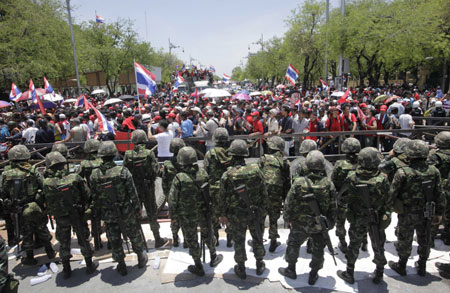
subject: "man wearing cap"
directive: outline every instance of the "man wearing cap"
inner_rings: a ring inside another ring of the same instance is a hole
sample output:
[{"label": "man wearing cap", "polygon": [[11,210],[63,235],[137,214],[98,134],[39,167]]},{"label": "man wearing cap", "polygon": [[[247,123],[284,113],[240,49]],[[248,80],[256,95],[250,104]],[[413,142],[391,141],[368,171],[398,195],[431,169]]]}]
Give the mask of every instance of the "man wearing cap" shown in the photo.
[{"label": "man wearing cap", "polygon": [[61,136],[61,140],[63,140],[69,135],[70,131],[70,125],[66,118],[65,114],[59,114],[59,118],[60,122],[57,123],[60,129],[61,133],[60,138]]},{"label": "man wearing cap", "polygon": [[208,120],[206,124],[205,129],[207,131],[207,135],[208,139],[205,144],[206,146],[206,151],[208,151],[216,145],[212,139],[214,132],[219,126],[219,121],[214,117],[214,113],[212,110],[208,110],[206,114]]},{"label": "man wearing cap", "polygon": [[174,112],[170,112],[172,113],[169,113],[168,118],[169,125],[168,126],[168,130],[172,132],[174,137],[179,137],[179,133],[178,130],[180,127],[180,126],[176,121],[176,115]]},{"label": "man wearing cap", "polygon": [[[288,134],[292,133],[293,127],[293,122],[291,117],[289,117],[289,113],[290,109],[288,105],[283,105],[282,108],[282,117],[279,123],[280,127],[279,128],[278,135],[283,134]],[[284,138],[285,142],[285,151],[284,149],[285,154],[289,155],[289,150],[291,146],[292,138],[286,137],[288,138]]]},{"label": "man wearing cap", "polygon": [[87,140],[87,132],[85,128],[80,126],[81,122],[79,118],[75,118],[71,120],[72,125],[73,125],[72,129],[70,129],[69,133],[64,140],[57,142],[58,143],[63,143],[71,141],[74,142],[83,142]]},{"label": "man wearing cap", "polygon": [[188,118],[188,113],[184,111],[184,112],[181,113],[181,120],[182,118],[181,126],[179,130],[181,133],[181,138],[185,138],[192,137],[193,135],[193,124],[191,120],[189,119]]},{"label": "man wearing cap", "polygon": [[[380,113],[375,116],[377,123],[377,129],[381,130],[386,129],[392,129],[393,125],[391,117],[386,113],[387,109],[387,105],[382,105],[380,108]],[[392,140],[387,137],[381,137],[381,142],[385,151],[389,151],[392,147]]]}]

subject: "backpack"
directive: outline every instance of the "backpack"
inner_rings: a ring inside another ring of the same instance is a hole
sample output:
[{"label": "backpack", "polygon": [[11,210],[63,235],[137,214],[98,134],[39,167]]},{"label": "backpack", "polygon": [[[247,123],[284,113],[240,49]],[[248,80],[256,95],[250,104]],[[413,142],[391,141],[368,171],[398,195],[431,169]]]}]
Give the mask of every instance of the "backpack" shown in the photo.
[{"label": "backpack", "polygon": [[154,155],[152,151],[145,149],[136,149],[127,151],[126,151],[124,159],[124,164],[129,170],[132,174],[134,179],[142,180],[146,179],[150,180],[154,180],[156,178],[159,166]]}]

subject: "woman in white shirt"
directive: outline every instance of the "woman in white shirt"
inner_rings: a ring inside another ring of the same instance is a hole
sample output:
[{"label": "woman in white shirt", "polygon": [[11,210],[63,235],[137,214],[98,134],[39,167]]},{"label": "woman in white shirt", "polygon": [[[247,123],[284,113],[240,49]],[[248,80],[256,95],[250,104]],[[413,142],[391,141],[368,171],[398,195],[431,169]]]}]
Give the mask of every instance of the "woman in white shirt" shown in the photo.
[{"label": "woman in white shirt", "polygon": [[153,141],[157,141],[158,159],[159,162],[164,162],[165,160],[169,160],[173,157],[173,153],[170,152],[170,143],[173,138],[173,134],[172,132],[168,130],[168,124],[167,120],[161,120],[158,127],[160,131],[161,132],[155,135],[152,134],[150,129],[148,130],[148,134],[149,140]]}]

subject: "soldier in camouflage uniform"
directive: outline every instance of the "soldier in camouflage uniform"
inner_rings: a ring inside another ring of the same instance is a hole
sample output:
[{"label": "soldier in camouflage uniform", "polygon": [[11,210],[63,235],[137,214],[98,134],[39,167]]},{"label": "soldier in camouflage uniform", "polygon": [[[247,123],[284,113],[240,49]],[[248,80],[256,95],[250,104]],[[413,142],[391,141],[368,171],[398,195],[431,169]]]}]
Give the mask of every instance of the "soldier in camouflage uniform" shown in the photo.
[{"label": "soldier in camouflage uniform", "polygon": [[12,274],[8,274],[8,255],[7,246],[5,241],[1,235],[0,237],[0,292],[2,292],[17,293],[18,291],[19,281],[18,281],[14,278]]},{"label": "soldier in camouflage uniform", "polygon": [[87,274],[92,274],[98,266],[98,262],[92,260],[93,252],[91,247],[85,236],[88,233],[84,224],[86,215],[90,215],[90,210],[88,210],[89,190],[83,178],[75,173],[69,173],[66,165],[67,161],[59,152],[51,152],[45,157],[46,168],[50,168],[53,171],[50,176],[44,179],[43,184],[43,189],[49,214],[54,215],[56,222],[56,231],[55,235],[60,244],[59,254],[63,264],[63,275],[65,279],[69,278],[71,274],[70,258],[72,256],[70,252],[71,240],[71,228],[76,234],[81,250],[86,262],[86,270]]},{"label": "soldier in camouflage uniform", "polygon": [[[166,160],[163,165],[162,173],[161,178],[162,176],[162,187],[164,194],[168,197],[171,185],[173,180],[175,176],[179,171],[180,167],[177,161],[177,155],[180,149],[185,146],[184,141],[180,138],[173,138],[170,143],[170,152],[174,154],[171,160]],[[170,217],[172,221],[171,223],[171,227],[173,238],[173,246],[178,248],[179,244],[179,240],[178,233],[180,229],[179,221],[176,221],[176,215],[171,213]],[[185,247],[183,248],[187,248],[186,242],[184,242]]]},{"label": "soldier in camouflage uniform", "polygon": [[[308,139],[304,139],[306,140],[303,140],[300,146],[299,152],[302,157],[306,158],[306,157],[310,151],[317,150],[317,144],[314,140]],[[306,160],[301,160],[295,170],[292,177],[293,177],[292,180],[295,180],[296,178],[306,176],[308,172],[308,168],[306,166]]]},{"label": "soldier in camouflage uniform", "polygon": [[[450,175],[450,131],[443,131],[435,136],[435,143],[438,149],[438,150],[431,153],[429,157],[429,164],[432,164],[440,171],[443,189],[447,204],[446,205],[446,209],[444,213],[443,218],[444,229],[442,235],[442,239],[445,245],[450,245],[450,192],[448,188],[444,188],[448,186],[448,179]],[[437,231],[439,226],[435,226]]]},{"label": "soldier in camouflage uniform", "polygon": [[[69,151],[67,147],[64,143],[57,143],[52,146],[52,152],[58,152],[63,155],[66,159],[69,158]],[[74,172],[76,169],[74,164],[70,163],[68,164],[69,170],[69,172]]]},{"label": "soldier in camouflage uniform", "polygon": [[[245,264],[247,258],[245,250],[245,240],[247,228],[249,229],[253,240],[253,250],[256,260],[257,274],[260,275],[265,271],[265,264],[263,260],[265,253],[262,237],[264,229],[264,220],[267,214],[266,208],[268,207],[268,196],[263,174],[257,164],[246,164],[244,158],[249,155],[247,143],[243,140],[237,139],[232,142],[228,150],[228,154],[232,155],[232,166],[222,175],[221,182],[220,195],[224,202],[222,214],[227,216],[221,220],[225,222],[231,221],[232,230],[232,238],[234,242],[235,253],[234,258],[237,264],[234,268],[236,275],[242,279],[246,279]],[[245,198],[237,193],[236,188],[244,186],[248,201],[248,204]],[[249,208],[257,211],[253,214],[249,212]],[[260,236],[257,231],[262,231]]]},{"label": "soldier in camouflage uniform", "polygon": [[[52,238],[46,225],[48,220],[42,209],[44,205],[42,198],[37,192],[41,187],[41,181],[34,166],[31,165],[27,162],[30,158],[30,153],[24,145],[16,145],[8,153],[8,158],[11,162],[11,168],[2,172],[0,180],[0,185],[3,202],[3,207],[8,215],[18,211],[21,231],[23,237],[22,248],[26,253],[26,257],[22,259],[22,263],[26,265],[34,265],[38,262],[34,259],[33,244],[33,235],[44,244],[47,255],[51,260],[55,257],[55,253],[50,242]],[[16,192],[14,180],[20,180],[20,190]],[[19,197],[15,200],[15,191]]]},{"label": "soldier in camouflage uniform", "polygon": [[147,134],[142,130],[135,130],[132,134],[131,140],[134,145],[135,143],[134,149],[126,151],[123,160],[123,165],[131,172],[140,201],[140,202],[144,204],[150,224],[151,229],[155,239],[155,248],[161,247],[169,240],[166,238],[161,238],[159,231],[160,226],[157,220],[157,208],[155,194],[155,180],[159,170],[159,165],[152,150],[146,149],[146,143],[148,140]]},{"label": "soldier in camouflage uniform", "polygon": [[[354,284],[354,269],[356,261],[359,255],[359,248],[368,232],[372,242],[372,246],[375,256],[373,261],[376,265],[373,282],[377,284],[380,283],[383,277],[384,267],[387,262],[384,253],[384,245],[386,237],[384,229],[389,225],[392,202],[389,196],[389,184],[385,174],[378,171],[378,166],[381,161],[382,157],[381,153],[376,149],[372,147],[367,147],[359,152],[357,160],[358,164],[356,170],[350,171],[344,183],[348,186],[348,191],[342,199],[347,206],[346,216],[350,224],[349,234],[350,238],[350,243],[346,255],[347,263],[347,267],[346,271],[338,271],[337,275],[349,283]],[[369,228],[369,220],[371,217],[368,206],[363,205],[365,202],[363,197],[367,197],[368,202],[380,220],[377,224],[377,228],[379,239],[374,236]],[[360,185],[367,185],[368,194],[364,193],[357,187]]]},{"label": "soldier in camouflage uniform", "polygon": [[290,169],[289,162],[283,159],[283,157],[285,142],[281,137],[274,136],[267,139],[268,153],[261,157],[258,163],[261,170],[264,176],[268,194],[269,205],[267,207],[269,218],[269,239],[271,239],[269,250],[269,252],[274,252],[275,248],[282,244],[276,240],[279,238],[277,221],[280,216],[283,202],[290,188]]},{"label": "soldier in camouflage uniform", "polygon": [[345,254],[347,250],[345,223],[346,218],[345,214],[346,206],[341,199],[346,196],[347,192],[346,193],[347,187],[344,182],[349,172],[356,170],[357,158],[357,154],[361,150],[361,146],[359,140],[352,138],[348,138],[344,140],[341,149],[341,151],[346,154],[346,158],[343,160],[338,160],[335,165],[332,173],[331,178],[333,182],[338,193],[337,203],[336,226],[336,235],[339,239],[339,243],[338,246],[343,253]]},{"label": "soldier in camouflage uniform", "polygon": [[180,171],[176,175],[173,180],[169,194],[169,203],[170,213],[177,215],[175,221],[179,221],[182,228],[185,234],[185,241],[188,245],[189,249],[189,253],[196,264],[188,266],[188,270],[195,275],[204,276],[204,270],[201,261],[201,249],[198,242],[197,227],[200,226],[202,237],[204,239],[212,238],[212,242],[205,241],[210,251],[211,267],[217,266],[222,260],[224,256],[216,254],[215,242],[217,241],[214,236],[211,224],[206,222],[206,213],[212,213],[207,208],[202,192],[201,186],[208,181],[208,175],[204,169],[197,166],[197,155],[195,150],[191,147],[184,147],[179,150],[177,157],[177,161],[180,167]]},{"label": "soldier in camouflage uniform", "polygon": [[[128,169],[122,166],[117,166],[113,160],[117,154],[117,150],[113,141],[105,141],[100,144],[99,148],[98,155],[102,160],[100,167],[94,170],[90,178],[93,198],[91,208],[93,213],[100,216],[101,220],[105,223],[108,239],[112,247],[112,256],[114,260],[118,262],[117,271],[122,275],[127,275],[127,269],[124,259],[125,255],[122,244],[122,234],[125,234],[131,241],[133,250],[138,256],[138,268],[144,268],[148,260],[148,256],[144,251],[144,241],[138,217],[140,217],[141,207],[132,176]],[[121,219],[118,219],[117,210],[121,213]],[[121,221],[126,231],[122,231],[121,227]]]},{"label": "soldier in camouflage uniform", "polygon": [[309,284],[314,285],[318,278],[318,271],[323,267],[324,259],[324,250],[326,243],[321,231],[317,226],[316,215],[310,207],[306,195],[312,194],[317,202],[322,215],[326,217],[329,224],[329,228],[333,229],[336,209],[335,194],[335,187],[331,180],[327,176],[325,172],[325,160],[323,154],[318,151],[312,151],[308,154],[305,162],[309,172],[306,176],[296,178],[287,196],[285,204],[284,219],[290,226],[290,233],[288,238],[285,258],[288,264],[287,268],[279,268],[279,273],[284,276],[293,279],[297,279],[296,269],[296,265],[299,254],[299,249],[302,243],[309,237],[313,238],[312,258],[310,265]]},{"label": "soldier in camouflage uniform", "polygon": [[[216,238],[219,239],[218,229],[220,228],[219,220],[219,216],[221,216],[220,211],[223,210],[219,205],[223,205],[222,200],[220,197],[220,181],[221,177],[231,163],[231,158],[227,153],[225,148],[228,142],[228,131],[224,128],[220,127],[215,130],[212,138],[215,144],[215,147],[209,150],[206,154],[203,161],[204,167],[209,176],[209,191],[211,196],[213,209],[212,214],[212,219]],[[232,247],[231,238],[230,225],[227,225],[226,231],[227,233],[227,247]],[[217,240],[217,245],[220,243]]]},{"label": "soldier in camouflage uniform", "polygon": [[[428,165],[426,161],[429,151],[427,144],[423,141],[419,140],[412,140],[407,143],[406,152],[409,162],[408,166],[400,168],[395,174],[389,192],[394,202],[394,209],[398,214],[398,242],[396,247],[399,258],[398,262],[389,261],[389,266],[402,276],[406,276],[406,267],[407,261],[411,253],[414,230],[417,235],[417,241],[419,245],[417,252],[420,258],[415,264],[419,275],[425,276],[426,272],[426,262],[429,256],[430,248],[430,244],[426,238],[426,224],[427,220],[424,216],[424,208],[426,205],[426,196],[422,183],[429,180],[432,181],[433,200],[435,204],[435,209],[436,215],[442,215],[445,208],[445,198],[442,191],[440,171],[433,165]],[[442,216],[435,216],[433,223],[437,225],[441,220]]]},{"label": "soldier in camouflage uniform", "polygon": [[400,138],[396,140],[393,146],[393,149],[389,152],[389,156],[382,161],[379,166],[379,170],[387,174],[389,182],[391,183],[393,179],[394,175],[399,168],[407,166],[408,161],[405,152],[406,148],[406,144],[411,140],[408,138]]}]

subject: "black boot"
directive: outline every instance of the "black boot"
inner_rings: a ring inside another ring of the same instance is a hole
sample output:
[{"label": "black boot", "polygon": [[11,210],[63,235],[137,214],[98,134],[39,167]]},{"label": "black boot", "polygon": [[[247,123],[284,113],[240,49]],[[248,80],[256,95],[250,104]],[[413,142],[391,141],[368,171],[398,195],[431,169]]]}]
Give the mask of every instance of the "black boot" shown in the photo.
[{"label": "black boot", "polygon": [[179,238],[177,234],[173,234],[173,246],[175,247],[179,247]]},{"label": "black boot", "polygon": [[308,254],[312,254],[312,241],[309,237],[307,243],[307,252]]},{"label": "black boot", "polygon": [[195,263],[195,265],[189,265],[188,267],[188,271],[198,276],[204,276],[205,273],[201,262],[200,260],[196,260]]},{"label": "black boot", "polygon": [[338,243],[338,247],[342,252],[342,253],[346,254],[347,250],[347,244],[345,238],[340,238],[339,245]]},{"label": "black boot", "polygon": [[28,265],[33,266],[31,265],[36,265],[37,263],[36,259],[34,257],[34,252],[31,250],[26,252],[26,257],[24,258],[22,257],[21,263],[24,265]]},{"label": "black boot", "polygon": [[442,272],[449,273],[450,275],[450,263],[446,263],[436,262],[435,265],[438,270]]},{"label": "black boot", "polygon": [[256,274],[258,275],[262,275],[266,267],[265,264],[265,262],[261,260],[262,261],[257,261],[256,264]]},{"label": "black boot", "polygon": [[148,261],[148,256],[146,252],[143,251],[138,254],[138,268],[144,268],[146,265]]},{"label": "black boot", "polygon": [[107,250],[111,250],[112,248],[112,247],[109,240],[107,242]]},{"label": "black boot", "polygon": [[311,270],[309,274],[308,283],[308,284],[312,286],[313,285],[315,284],[318,279],[318,271],[316,270]]},{"label": "black boot", "polygon": [[219,233],[216,229],[215,233],[216,243],[216,247],[220,246],[219,245]]},{"label": "black boot", "polygon": [[226,246],[228,247],[232,247],[233,246],[232,241],[232,237],[230,233],[228,233],[227,236],[227,242]]},{"label": "black boot", "polygon": [[426,275],[426,262],[420,260],[415,262],[415,267],[419,276],[423,276],[422,277]]},{"label": "black boot", "polygon": [[223,259],[223,255],[214,253],[209,256],[211,256],[210,267],[215,267],[220,263],[221,263]]},{"label": "black boot", "polygon": [[282,244],[275,239],[272,239],[270,244],[269,251],[269,252],[273,253],[276,249],[277,247],[281,245]]},{"label": "black boot", "polygon": [[155,248],[159,248],[166,244],[168,241],[168,239],[166,238],[162,238],[159,236],[155,238]]},{"label": "black boot", "polygon": [[278,271],[280,274],[291,279],[295,279],[297,278],[296,271],[296,265],[294,264],[288,264],[288,267],[284,268],[279,268]]},{"label": "black boot", "polygon": [[367,252],[368,250],[367,245],[369,244],[367,242],[363,242],[361,248],[362,251]]},{"label": "black boot", "polygon": [[92,257],[90,257],[85,259],[86,263],[86,272],[87,274],[91,274],[95,272],[99,265],[98,261],[94,260],[92,260]]},{"label": "black boot", "polygon": [[355,280],[354,279],[354,269],[347,267],[346,271],[337,270],[337,275],[342,279],[348,283],[353,284],[354,284]]},{"label": "black boot", "polygon": [[389,261],[388,264],[391,269],[395,271],[400,275],[402,276],[406,276],[407,275],[406,268],[406,261],[399,260],[399,262],[397,262]]},{"label": "black boot", "polygon": [[243,263],[239,263],[234,266],[234,271],[237,276],[241,279],[246,279],[245,264]]},{"label": "black boot", "polygon": [[63,278],[66,279],[70,278],[71,276],[72,271],[71,268],[70,264],[70,260],[64,260],[62,261],[63,267]]},{"label": "black boot", "polygon": [[378,284],[383,280],[383,276],[384,268],[378,268],[374,271],[373,276],[374,274],[372,281],[374,282],[372,283]]},{"label": "black boot", "polygon": [[47,244],[49,245],[46,245],[45,250],[47,255],[50,260],[54,258],[55,258],[56,254],[56,253],[53,248],[51,244]]},{"label": "black boot", "polygon": [[116,269],[118,271],[120,275],[124,276],[128,274],[126,265],[124,260],[123,259],[119,261],[117,266]]}]

